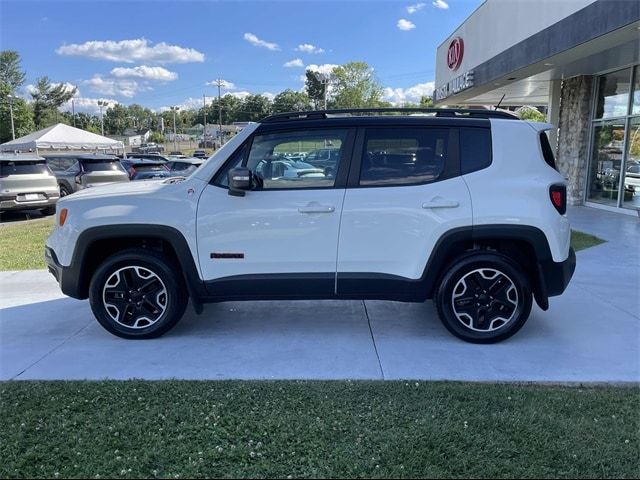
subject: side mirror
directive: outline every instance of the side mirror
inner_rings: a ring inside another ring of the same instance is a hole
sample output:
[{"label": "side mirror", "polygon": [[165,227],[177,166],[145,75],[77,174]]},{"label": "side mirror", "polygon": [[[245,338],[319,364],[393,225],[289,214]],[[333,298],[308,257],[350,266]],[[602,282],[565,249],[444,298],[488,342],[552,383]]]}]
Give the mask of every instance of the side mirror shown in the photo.
[{"label": "side mirror", "polygon": [[247,168],[239,167],[241,168],[234,168],[228,172],[229,195],[238,196],[245,196],[245,191],[250,190],[252,186],[252,172]]}]

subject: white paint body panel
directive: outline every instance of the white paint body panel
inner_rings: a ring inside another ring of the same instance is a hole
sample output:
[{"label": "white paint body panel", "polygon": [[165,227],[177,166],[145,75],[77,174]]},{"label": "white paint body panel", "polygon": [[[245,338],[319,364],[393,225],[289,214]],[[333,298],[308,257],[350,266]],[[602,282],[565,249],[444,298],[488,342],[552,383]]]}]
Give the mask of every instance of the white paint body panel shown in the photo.
[{"label": "white paint body panel", "polygon": [[[200,267],[205,281],[233,275],[272,273],[302,273],[335,272],[336,253],[340,220],[340,211],[344,195],[344,189],[307,189],[250,191],[243,197],[230,196],[227,189],[209,185],[204,190],[200,199],[198,211],[198,239]],[[210,259],[212,252],[221,253],[244,253],[244,259]],[[309,207],[327,208],[334,211],[323,213],[302,213],[298,210]]]},{"label": "white paint body panel", "polygon": [[549,188],[552,184],[566,183],[563,176],[545,163],[538,136],[547,124],[531,123],[519,121],[492,119],[493,160],[491,167],[463,176],[472,196],[474,225],[499,224],[510,224],[536,227],[545,232],[554,262],[564,261],[568,257],[570,244],[570,224],[566,215],[560,215],[552,205],[549,195]]},{"label": "white paint body panel", "polygon": [[[421,278],[430,254],[439,238],[450,229],[470,225],[472,213],[470,196],[464,181],[459,177],[425,185],[396,187],[383,187],[348,189],[345,198],[341,225],[337,267],[339,272],[370,272],[396,275],[412,279]],[[458,207],[423,208],[423,204],[442,204],[446,202],[458,203]]]}]

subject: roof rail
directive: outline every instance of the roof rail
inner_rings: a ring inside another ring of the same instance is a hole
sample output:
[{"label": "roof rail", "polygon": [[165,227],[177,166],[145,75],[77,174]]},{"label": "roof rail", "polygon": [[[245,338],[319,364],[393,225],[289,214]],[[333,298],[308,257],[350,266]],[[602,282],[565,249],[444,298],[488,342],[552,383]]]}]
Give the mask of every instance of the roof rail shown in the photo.
[{"label": "roof rail", "polygon": [[432,113],[437,117],[479,118],[520,119],[516,115],[503,111],[483,109],[434,108],[359,108],[353,109],[318,110],[310,111],[279,113],[269,116],[261,120],[260,123],[274,123],[295,120],[313,120],[330,118],[332,116],[336,116],[356,114],[379,114],[400,113],[409,114]]}]

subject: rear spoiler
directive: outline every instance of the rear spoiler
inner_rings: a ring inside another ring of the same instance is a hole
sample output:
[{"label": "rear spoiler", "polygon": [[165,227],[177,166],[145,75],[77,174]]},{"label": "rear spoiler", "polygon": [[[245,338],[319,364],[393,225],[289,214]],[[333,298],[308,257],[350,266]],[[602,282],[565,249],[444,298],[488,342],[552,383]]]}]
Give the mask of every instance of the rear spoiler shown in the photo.
[{"label": "rear spoiler", "polygon": [[553,124],[544,122],[539,122],[527,121],[526,123],[530,125],[535,131],[539,133],[554,129],[556,128]]}]

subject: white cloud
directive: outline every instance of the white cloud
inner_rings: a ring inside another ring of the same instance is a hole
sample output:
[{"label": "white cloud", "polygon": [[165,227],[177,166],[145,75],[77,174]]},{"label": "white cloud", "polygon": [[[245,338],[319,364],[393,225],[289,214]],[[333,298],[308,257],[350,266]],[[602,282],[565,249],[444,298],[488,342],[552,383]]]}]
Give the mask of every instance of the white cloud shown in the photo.
[{"label": "white cloud", "polygon": [[[221,79],[221,88],[228,90],[232,90],[236,88],[235,84],[231,82]],[[213,80],[209,82],[206,82],[206,85],[215,86],[217,87],[217,80]]]},{"label": "white cloud", "polygon": [[446,1],[442,0],[433,0],[432,5],[437,8],[440,9],[448,9],[449,7],[448,3]]},{"label": "white cloud", "polygon": [[[189,97],[178,104],[173,106],[178,106],[182,110],[200,110],[203,106],[203,97]],[[213,100],[218,98],[213,96],[206,96],[206,104],[210,105]],[[157,109],[157,111],[161,112],[169,110],[171,108],[168,106],[162,106]]]},{"label": "white cloud", "polygon": [[128,98],[132,98],[139,91],[151,90],[151,88],[146,85],[142,85],[135,80],[123,79],[106,78],[96,74],[91,79],[82,81],[86,85],[93,91],[104,95],[115,96],[122,96]]},{"label": "white cloud", "polygon": [[186,48],[175,45],[170,45],[164,42],[154,44],[143,38],[118,41],[109,40],[105,41],[90,41],[80,44],[63,45],[56,50],[59,55],[87,57],[93,59],[123,62],[128,63],[141,62],[161,64],[178,63],[203,62],[205,57],[203,53],[191,48]]},{"label": "white cloud", "polygon": [[325,64],[319,65],[311,64],[306,67],[306,70],[316,72],[324,75],[328,75],[332,74],[333,70],[339,66],[340,65],[332,64]]},{"label": "white cloud", "polygon": [[303,62],[300,58],[296,58],[283,64],[284,67],[304,67],[304,63]]},{"label": "white cloud", "polygon": [[434,90],[435,84],[434,82],[428,82],[424,83],[420,83],[408,88],[394,88],[388,87],[383,90],[383,99],[396,105],[409,102],[412,103],[418,103],[422,96],[431,96]]},{"label": "white cloud", "polygon": [[296,47],[295,50],[301,52],[313,54],[317,54],[324,53],[324,49],[318,47],[311,44],[308,44],[304,43],[306,44],[301,44]]},{"label": "white cloud", "polygon": [[229,95],[240,99],[242,100],[249,96],[250,95],[252,95],[252,93],[247,91],[239,91],[235,92],[230,92],[225,94],[225,95]]},{"label": "white cloud", "polygon": [[111,75],[117,78],[141,78],[149,80],[163,81],[166,82],[176,80],[178,77],[177,73],[168,70],[162,67],[156,66],[154,67],[142,65],[131,68],[123,67],[117,67],[111,70]]},{"label": "white cloud", "polygon": [[415,23],[414,25],[411,21],[404,19],[400,19],[397,23],[397,28],[398,28],[403,31],[408,31],[416,28]]},{"label": "white cloud", "polygon": [[414,4],[407,7],[407,12],[410,14],[412,14],[418,11],[423,9],[426,5],[426,3],[416,3],[418,4]]},{"label": "white cloud", "polygon": [[[60,111],[67,111],[71,112],[75,110],[76,113],[82,112],[92,114],[98,114],[100,110],[97,102],[99,101],[108,102],[107,108],[113,107],[114,105],[120,103],[115,100],[108,98],[91,98],[78,96],[73,98],[73,106],[71,100],[67,102],[60,107]],[[103,106],[103,113],[106,109]]]},{"label": "white cloud", "polygon": [[259,39],[257,36],[251,33],[245,33],[243,37],[244,39],[253,45],[258,47],[262,47],[272,51],[280,50],[278,44]]}]

